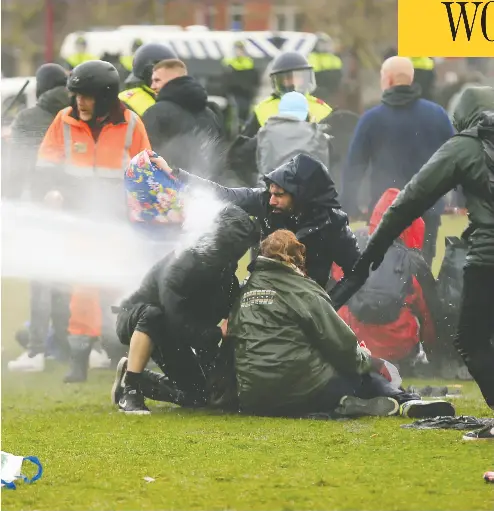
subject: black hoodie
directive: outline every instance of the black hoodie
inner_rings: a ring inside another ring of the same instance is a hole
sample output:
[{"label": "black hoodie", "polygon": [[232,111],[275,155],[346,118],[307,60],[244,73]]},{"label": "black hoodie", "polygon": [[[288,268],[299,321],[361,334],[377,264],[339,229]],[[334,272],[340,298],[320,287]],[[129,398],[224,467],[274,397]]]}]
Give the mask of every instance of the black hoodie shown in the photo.
[{"label": "black hoodie", "polygon": [[222,319],[227,318],[231,307],[239,292],[239,284],[235,274],[239,260],[259,238],[259,233],[255,224],[243,210],[230,205],[220,212],[217,218],[217,227],[214,233],[207,233],[190,248],[178,253],[171,253],[153,266],[144,279],[139,289],[121,305],[128,309],[133,306],[144,303],[161,308],[164,312],[167,331],[173,334],[176,339],[188,342],[196,349],[203,349],[220,340],[222,334],[217,326]]},{"label": "black hoodie", "polygon": [[70,105],[69,95],[65,86],[59,86],[40,94],[36,106],[22,110],[15,118],[12,125],[11,143],[15,153],[15,174],[7,175],[7,185],[9,189],[8,196],[18,196],[24,188],[29,177],[34,170],[36,162],[38,149],[49,127],[59,111]]},{"label": "black hoodie", "polygon": [[274,213],[269,203],[270,198],[269,189],[235,188],[227,188],[194,176],[182,170],[177,171],[178,179],[193,186],[212,188],[220,200],[226,200],[240,207],[250,215],[259,218],[263,239],[273,232],[281,228],[291,230],[306,247],[306,265],[309,276],[324,288],[327,284],[331,266],[334,261],[347,273],[351,271],[360,254],[356,238],[348,226],[348,217],[341,209],[334,183],[327,168],[320,162],[304,154],[300,154],[266,176],[266,184],[275,183],[293,196],[295,209],[291,216]]},{"label": "black hoodie", "polygon": [[194,144],[198,149],[205,137],[209,139],[218,139],[221,134],[221,122],[208,106],[208,98],[206,90],[193,78],[189,76],[182,76],[174,79],[167,83],[159,92],[156,103],[145,112],[142,118],[144,123],[153,149],[160,154],[165,155],[168,163],[177,166],[186,166],[183,162],[187,152],[195,149]]}]

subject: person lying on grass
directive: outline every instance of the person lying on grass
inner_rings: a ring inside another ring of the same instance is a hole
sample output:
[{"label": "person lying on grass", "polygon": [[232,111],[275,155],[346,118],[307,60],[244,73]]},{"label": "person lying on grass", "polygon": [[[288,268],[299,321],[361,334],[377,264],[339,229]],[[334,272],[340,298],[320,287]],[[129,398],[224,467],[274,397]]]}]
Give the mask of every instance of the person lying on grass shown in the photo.
[{"label": "person lying on grass", "polygon": [[[144,278],[139,289],[121,304],[117,319],[117,334],[122,344],[129,345],[128,359],[123,357],[119,362],[112,392],[112,400],[122,412],[130,414],[150,414],[143,398],[176,403],[182,405],[201,406],[207,403],[207,388],[208,374],[218,353],[223,331],[217,325],[228,316],[232,304],[239,294],[239,283],[235,274],[238,262],[251,246],[259,240],[260,233],[256,225],[243,210],[234,206],[226,206],[216,216],[215,231],[203,234],[193,246],[179,253],[172,252],[154,265]],[[150,357],[155,361],[167,377],[145,369]]]},{"label": "person lying on grass", "polygon": [[355,334],[336,313],[326,292],[305,274],[305,247],[289,230],[278,230],[267,237],[261,244],[260,256],[249,268],[252,272],[231,312],[228,323],[226,342],[234,345],[237,388],[240,408],[243,412],[261,415],[290,416],[302,416],[312,413],[335,413],[346,416],[369,415],[384,416],[400,414],[409,417],[423,417],[455,414],[453,406],[445,401],[425,402],[414,394],[409,394],[392,384],[377,372],[382,362],[372,358],[369,351],[359,346]]}]

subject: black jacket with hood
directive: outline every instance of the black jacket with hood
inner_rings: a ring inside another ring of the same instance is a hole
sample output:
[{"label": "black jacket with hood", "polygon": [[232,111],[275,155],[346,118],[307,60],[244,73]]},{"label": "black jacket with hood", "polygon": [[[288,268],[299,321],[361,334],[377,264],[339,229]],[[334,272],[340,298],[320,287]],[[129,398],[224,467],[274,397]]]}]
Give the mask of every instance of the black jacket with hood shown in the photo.
[{"label": "black jacket with hood", "polygon": [[11,127],[11,141],[12,147],[15,152],[16,168],[15,173],[12,177],[16,183],[10,183],[14,196],[20,194],[35,167],[38,149],[47,131],[53,120],[60,110],[70,106],[70,101],[68,92],[65,86],[58,86],[41,94],[38,99],[36,106],[22,110],[15,118]]},{"label": "black jacket with hood", "polygon": [[179,180],[193,186],[211,188],[219,199],[232,202],[260,221],[262,240],[277,229],[288,229],[295,233],[297,237],[306,247],[306,266],[308,275],[324,288],[328,282],[331,265],[335,262],[341,267],[345,273],[350,272],[360,253],[356,239],[349,226],[347,215],[342,211],[338,199],[338,195],[328,169],[323,164],[307,155],[300,154],[264,177],[267,184],[274,183],[292,195],[294,199],[295,211],[291,216],[274,213],[269,203],[270,195],[268,188],[227,188],[192,175],[180,169],[173,170]]},{"label": "black jacket with hood", "polygon": [[219,139],[222,134],[222,123],[217,114],[208,105],[208,98],[206,89],[190,76],[183,76],[174,79],[167,83],[159,92],[155,104],[146,111],[142,118],[153,149],[158,153],[165,154],[168,162],[176,166],[181,166],[190,149],[185,149],[183,144],[176,137],[185,136],[184,141],[189,147],[194,146],[192,137],[197,136],[199,145],[205,140],[198,133],[205,135],[209,139]]},{"label": "black jacket with hood", "polygon": [[473,87],[465,90],[455,111],[453,123],[459,134],[447,141],[431,158],[413,178],[399,195],[383,217],[381,223],[372,236],[363,256],[362,271],[365,262],[369,259],[375,260],[386,251],[396,237],[415,219],[419,217],[441,197],[454,188],[461,185],[465,196],[470,225],[467,230],[469,246],[466,265],[494,267],[494,182],[493,171],[489,169],[481,140],[476,136],[480,130],[490,131],[491,147],[494,147],[494,87],[486,87]]},{"label": "black jacket with hood", "polygon": [[239,294],[239,284],[235,274],[238,262],[252,244],[259,240],[259,230],[246,213],[239,208],[229,205],[220,212],[217,219],[217,227],[214,232],[203,235],[191,248],[171,253],[155,264],[144,278],[139,289],[121,304],[123,308],[129,309],[141,304],[152,305],[162,309],[165,317],[166,330],[162,335],[172,334],[177,340],[186,342],[194,348],[200,350],[206,350],[221,339],[221,331],[217,325],[223,319],[227,318],[233,303]]}]

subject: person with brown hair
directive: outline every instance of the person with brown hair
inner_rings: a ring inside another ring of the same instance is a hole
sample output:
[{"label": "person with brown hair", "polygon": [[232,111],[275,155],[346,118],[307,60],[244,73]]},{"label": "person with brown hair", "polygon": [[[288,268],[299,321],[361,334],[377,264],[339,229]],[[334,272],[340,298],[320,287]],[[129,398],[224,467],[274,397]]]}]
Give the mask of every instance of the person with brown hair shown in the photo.
[{"label": "person with brown hair", "polygon": [[[222,121],[218,116],[218,112],[213,112],[208,103],[208,95],[206,90],[201,84],[188,74],[186,65],[180,59],[165,59],[154,65],[151,81],[151,87],[156,95],[156,104],[152,106],[144,113],[142,118],[149,136],[153,148],[157,153],[167,154],[167,158],[170,164],[177,166],[189,166],[188,153],[201,146],[204,139],[218,139],[222,133]],[[186,145],[191,147],[184,148],[184,140]],[[180,137],[180,143],[176,138]]]},{"label": "person with brown hair", "polygon": [[242,411],[259,415],[298,416],[321,412],[350,416],[365,415],[385,416],[399,414],[410,417],[421,417],[441,415],[454,415],[454,408],[446,401],[422,402],[415,394],[407,394],[376,372],[378,363],[365,348],[360,347],[354,333],[336,313],[327,294],[322,287],[305,275],[305,247],[289,230],[277,230],[262,242],[260,255],[250,268],[252,272],[230,314],[226,342],[233,344],[239,406]]}]

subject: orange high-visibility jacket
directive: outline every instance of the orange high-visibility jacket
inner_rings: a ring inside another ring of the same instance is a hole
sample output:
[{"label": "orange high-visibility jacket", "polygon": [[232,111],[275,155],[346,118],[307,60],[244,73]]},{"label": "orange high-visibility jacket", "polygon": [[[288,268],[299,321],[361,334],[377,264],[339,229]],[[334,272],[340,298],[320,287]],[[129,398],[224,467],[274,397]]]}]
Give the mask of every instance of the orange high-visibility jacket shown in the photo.
[{"label": "orange high-visibility jacket", "polygon": [[97,142],[95,142],[90,129],[86,122],[76,119],[70,115],[73,111],[71,106],[59,112],[49,128],[39,149],[37,166],[41,168],[63,165],[64,173],[69,176],[80,177],[98,177],[108,179],[118,179],[123,180],[124,172],[131,158],[143,150],[150,148],[149,140],[143,123],[135,113],[129,110],[124,111],[125,121],[117,124],[108,123],[102,129]]},{"label": "orange high-visibility jacket", "polygon": [[[104,205],[113,212],[125,214],[124,185],[124,173],[130,159],[141,151],[151,148],[145,128],[141,120],[134,112],[126,109],[123,113],[124,121],[116,124],[109,123],[104,126],[96,143],[88,124],[71,116],[72,108],[70,107],[59,112],[49,128],[39,149],[36,173],[42,175],[41,181],[47,191],[54,189],[60,190],[68,207],[82,212],[91,207],[99,208]],[[68,331],[70,335],[85,335],[91,337],[101,336],[102,315],[110,312],[101,310],[99,290],[76,286],[73,290],[71,298]]]}]

